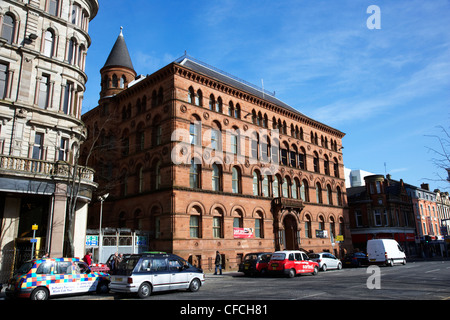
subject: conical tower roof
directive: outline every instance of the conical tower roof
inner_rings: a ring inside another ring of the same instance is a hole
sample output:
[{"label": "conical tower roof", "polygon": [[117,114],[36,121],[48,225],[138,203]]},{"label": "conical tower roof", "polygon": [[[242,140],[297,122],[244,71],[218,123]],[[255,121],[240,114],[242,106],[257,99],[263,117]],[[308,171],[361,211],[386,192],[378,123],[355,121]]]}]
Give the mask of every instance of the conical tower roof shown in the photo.
[{"label": "conical tower roof", "polygon": [[121,31],[111,51],[103,68],[108,67],[116,66],[129,68],[134,71],[134,69],[129,53],[126,43],[123,36],[122,29],[123,29],[121,26]]}]

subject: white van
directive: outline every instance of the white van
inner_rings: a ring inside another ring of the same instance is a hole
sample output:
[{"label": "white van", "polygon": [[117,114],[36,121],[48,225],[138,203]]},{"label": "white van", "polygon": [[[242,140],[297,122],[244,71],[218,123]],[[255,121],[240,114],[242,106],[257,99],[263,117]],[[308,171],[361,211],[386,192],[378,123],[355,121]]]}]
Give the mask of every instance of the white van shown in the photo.
[{"label": "white van", "polygon": [[395,263],[399,263],[406,264],[406,256],[401,246],[395,240],[391,239],[374,239],[372,240],[368,240],[367,245],[367,252],[370,265],[371,264],[385,264],[391,266]]}]

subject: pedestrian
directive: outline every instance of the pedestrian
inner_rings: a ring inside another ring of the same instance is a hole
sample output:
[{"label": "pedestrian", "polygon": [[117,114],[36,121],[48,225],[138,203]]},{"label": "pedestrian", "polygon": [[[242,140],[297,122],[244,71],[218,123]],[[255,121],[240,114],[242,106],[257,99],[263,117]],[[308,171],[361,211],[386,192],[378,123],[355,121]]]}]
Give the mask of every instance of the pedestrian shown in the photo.
[{"label": "pedestrian", "polygon": [[42,257],[42,259],[50,258],[49,253],[50,252],[45,252],[45,253]]},{"label": "pedestrian", "polygon": [[84,257],[83,260],[88,266],[91,266],[92,262],[92,252],[89,251]]},{"label": "pedestrian", "polygon": [[214,275],[217,275],[217,271],[219,268],[220,274],[221,276],[222,274],[222,257],[219,252],[220,251],[216,251],[215,266],[215,271]]}]

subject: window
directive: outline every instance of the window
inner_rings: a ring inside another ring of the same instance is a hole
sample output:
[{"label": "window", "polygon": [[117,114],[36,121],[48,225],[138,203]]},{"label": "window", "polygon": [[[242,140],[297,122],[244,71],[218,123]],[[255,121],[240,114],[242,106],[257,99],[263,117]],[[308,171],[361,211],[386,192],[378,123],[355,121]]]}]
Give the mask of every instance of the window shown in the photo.
[{"label": "window", "polygon": [[259,175],[256,171],[254,172],[253,173],[253,195],[258,196],[260,195],[259,192],[260,177]]},{"label": "window", "polygon": [[230,136],[230,150],[232,154],[238,154],[238,148],[239,150],[238,141],[238,133],[237,135],[234,131]]},{"label": "window", "polygon": [[218,216],[214,216],[213,219],[213,238],[221,238],[222,236],[222,225],[221,220],[222,222],[222,217]]},{"label": "window", "polygon": [[192,104],[194,103],[194,99],[195,95],[194,90],[191,86],[188,90],[188,101],[191,105]]},{"label": "window", "polygon": [[62,110],[65,114],[69,114],[71,110],[72,101],[73,97],[72,98],[74,86],[73,82],[67,81],[65,88],[64,93],[63,110]]},{"label": "window", "polygon": [[36,133],[35,136],[35,141],[33,146],[32,157],[33,159],[42,160],[43,152],[43,148],[44,134],[42,133]]},{"label": "window", "polygon": [[322,202],[323,204],[322,199],[322,189],[319,183],[317,183],[316,186],[316,202],[321,204]]},{"label": "window", "polygon": [[307,180],[302,180],[302,182],[300,188],[300,196],[302,201],[305,202],[309,202],[308,184],[306,181]]},{"label": "window", "polygon": [[262,238],[262,219],[260,218],[256,218],[255,221],[255,229],[254,234],[255,238]]},{"label": "window", "polygon": [[144,188],[144,177],[143,170],[144,170],[142,166],[141,165],[138,169],[138,192],[141,193],[143,192]]},{"label": "window", "polygon": [[319,157],[317,153],[314,153],[314,161],[313,159],[314,167],[314,172],[319,173],[320,173],[319,162]]},{"label": "window", "polygon": [[191,215],[190,218],[190,237],[193,238],[199,238],[199,216],[197,215]]},{"label": "window", "polygon": [[291,187],[291,195],[293,199],[298,199],[298,194],[297,190],[298,186],[297,179],[294,179]]},{"label": "window", "polygon": [[219,96],[216,102],[215,109],[216,112],[222,113],[222,107],[223,105],[222,100]]},{"label": "window", "polygon": [[193,158],[191,161],[190,172],[190,187],[193,188],[200,188],[200,179],[201,165],[196,162],[199,161]]},{"label": "window", "polygon": [[288,190],[289,187],[288,186],[289,184],[287,178],[285,178],[287,177],[283,178],[282,185],[282,193],[283,197],[287,198],[289,197]]},{"label": "window", "polygon": [[212,172],[212,190],[215,191],[221,191],[221,181],[222,171],[220,165],[218,165],[214,163],[212,167],[213,171]]},{"label": "window", "polygon": [[278,176],[275,176],[273,180],[272,187],[272,193],[274,198],[279,197],[279,180]]},{"label": "window", "polygon": [[77,4],[73,4],[72,6],[71,19],[71,23],[77,25],[79,25],[80,21],[80,17],[81,7]]},{"label": "window", "polygon": [[203,104],[203,100],[202,91],[200,90],[198,90],[196,95],[195,98],[195,105],[200,106],[204,105]]},{"label": "window", "polygon": [[374,221],[376,226],[381,226],[382,224],[382,219],[381,212],[377,209],[375,210],[374,211]]},{"label": "window", "polygon": [[54,16],[58,16],[59,0],[49,0],[48,2],[48,6],[47,11],[48,13]]},{"label": "window", "polygon": [[161,161],[158,161],[155,166],[155,186],[155,190],[158,190],[160,188],[161,184]]},{"label": "window", "polygon": [[59,151],[59,160],[64,161],[68,161],[69,143],[69,139],[67,138],[61,138],[60,146]]},{"label": "window", "polygon": [[332,193],[331,186],[329,185],[327,185],[327,203],[328,205],[332,205],[333,204],[332,197]]},{"label": "window", "polygon": [[56,274],[71,274],[72,272],[72,262],[70,261],[61,261],[56,263]]},{"label": "window", "polygon": [[304,150],[301,150],[299,154],[298,155],[298,164],[300,168],[300,169],[305,170],[306,170],[306,162],[305,160],[306,158]]},{"label": "window", "polygon": [[212,130],[211,128],[211,148],[214,150],[221,150],[221,131],[213,128]]},{"label": "window", "polygon": [[49,105],[50,81],[50,76],[48,75],[42,75],[42,76],[39,82],[39,91],[38,95],[39,99],[38,102],[38,106],[43,109],[45,109],[50,106]]},{"label": "window", "polygon": [[7,95],[8,79],[8,65],[3,63],[0,63],[0,99],[4,99]]},{"label": "window", "polygon": [[288,159],[287,160],[288,154],[288,150],[284,149],[281,149],[281,164],[283,165],[287,165]]},{"label": "window", "polygon": [[264,175],[262,182],[262,196],[269,197],[269,179],[267,175]]},{"label": "window", "polygon": [[[69,64],[75,64],[76,60],[75,55],[76,57],[76,49],[77,45],[76,40],[72,38],[69,42],[68,47],[67,60]],[[117,76],[114,74],[112,78],[112,85],[113,87],[117,87],[118,79],[117,81]]]},{"label": "window", "polygon": [[52,57],[54,53],[54,49],[55,37],[53,31],[49,30],[48,29],[45,33],[44,44],[44,55],[48,57]]},{"label": "window", "polygon": [[36,274],[50,274],[53,266],[53,262],[51,261],[43,261],[39,266],[36,271]]},{"label": "window", "polygon": [[310,216],[308,215],[306,216],[305,227],[305,237],[310,238],[312,237],[311,220]]},{"label": "window", "polygon": [[14,40],[15,32],[15,21],[14,17],[10,14],[6,13],[3,17],[2,32],[1,36],[2,38],[6,39],[7,43],[11,44],[15,42]]},{"label": "window", "polygon": [[200,128],[201,124],[197,122],[191,122],[190,125],[190,143],[194,145],[199,145],[200,143],[200,139],[201,135],[200,132]]},{"label": "window", "polygon": [[240,193],[241,191],[240,181],[241,177],[240,171],[238,168],[234,167],[232,169],[232,192],[235,193]]}]

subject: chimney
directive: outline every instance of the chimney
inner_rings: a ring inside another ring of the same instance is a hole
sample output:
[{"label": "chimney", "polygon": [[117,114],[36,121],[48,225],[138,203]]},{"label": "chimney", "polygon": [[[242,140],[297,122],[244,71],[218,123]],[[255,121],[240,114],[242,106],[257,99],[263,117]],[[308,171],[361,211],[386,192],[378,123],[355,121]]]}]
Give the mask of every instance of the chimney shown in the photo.
[{"label": "chimney", "polygon": [[421,186],[422,189],[429,191],[429,184],[425,183],[422,183]]}]

